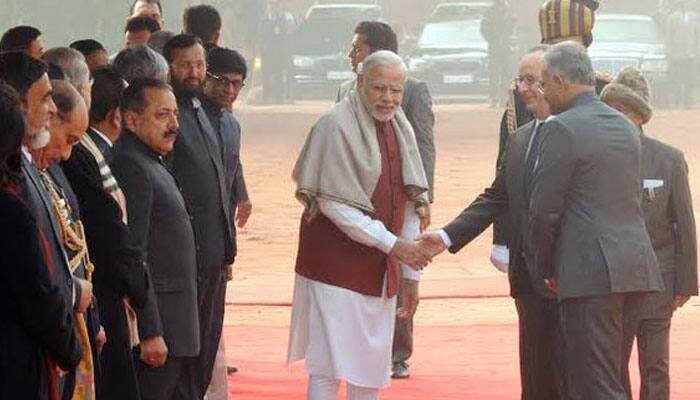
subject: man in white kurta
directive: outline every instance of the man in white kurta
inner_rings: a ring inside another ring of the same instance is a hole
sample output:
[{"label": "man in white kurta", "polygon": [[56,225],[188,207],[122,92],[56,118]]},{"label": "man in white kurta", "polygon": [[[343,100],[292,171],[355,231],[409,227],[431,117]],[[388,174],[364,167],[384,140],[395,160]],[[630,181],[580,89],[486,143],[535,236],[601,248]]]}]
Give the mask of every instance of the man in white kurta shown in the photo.
[{"label": "man in white kurta", "polygon": [[417,307],[419,270],[429,262],[427,252],[414,241],[428,221],[427,183],[413,132],[400,107],[407,69],[398,56],[390,52],[380,51],[367,58],[355,92],[338,104],[313,127],[292,174],[297,184],[297,197],[305,206],[300,235],[300,246],[297,262],[288,358],[289,363],[304,359],[309,378],[308,400],[335,400],[341,380],[347,381],[348,400],[378,399],[378,389],[389,385],[391,370],[391,350],[398,284],[409,293],[398,311],[400,315],[412,315]]}]

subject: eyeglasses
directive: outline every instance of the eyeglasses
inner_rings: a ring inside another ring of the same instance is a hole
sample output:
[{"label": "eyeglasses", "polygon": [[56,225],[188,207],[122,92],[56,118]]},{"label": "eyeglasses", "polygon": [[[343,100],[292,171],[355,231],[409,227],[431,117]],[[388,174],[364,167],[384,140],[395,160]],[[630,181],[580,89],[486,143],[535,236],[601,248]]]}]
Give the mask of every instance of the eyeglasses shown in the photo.
[{"label": "eyeglasses", "polygon": [[534,88],[539,94],[544,94],[544,85],[543,81],[538,79],[531,75],[527,75],[523,76],[520,76],[514,79],[516,86],[522,85],[526,86],[530,88]]},{"label": "eyeglasses", "polygon": [[515,83],[518,84],[523,84],[530,87],[531,87],[542,82],[541,81],[535,77],[531,75],[527,75],[523,76],[520,76],[516,78],[515,79]]},{"label": "eyeglasses", "polygon": [[236,81],[226,78],[226,77],[213,74],[214,73],[207,72],[207,76],[212,79],[214,80],[218,83],[227,86],[231,86],[236,90],[241,90],[244,86],[245,88],[245,84],[243,81],[237,80]]}]

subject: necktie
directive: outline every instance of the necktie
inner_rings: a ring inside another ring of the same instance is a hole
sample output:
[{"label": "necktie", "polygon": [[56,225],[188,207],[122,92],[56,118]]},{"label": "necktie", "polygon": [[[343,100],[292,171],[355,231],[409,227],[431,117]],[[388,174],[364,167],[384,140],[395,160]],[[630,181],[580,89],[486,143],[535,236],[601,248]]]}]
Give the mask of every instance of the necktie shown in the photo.
[{"label": "necktie", "polygon": [[540,151],[541,141],[541,133],[542,127],[545,123],[539,122],[536,126],[534,130],[528,150],[525,163],[526,183],[528,187],[534,177],[535,169],[539,155]]}]

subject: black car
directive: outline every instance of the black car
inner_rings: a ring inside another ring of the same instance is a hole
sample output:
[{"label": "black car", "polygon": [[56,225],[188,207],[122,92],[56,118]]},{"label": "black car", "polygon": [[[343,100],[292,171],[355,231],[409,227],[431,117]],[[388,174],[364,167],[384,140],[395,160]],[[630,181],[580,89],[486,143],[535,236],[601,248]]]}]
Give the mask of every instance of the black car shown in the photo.
[{"label": "black car", "polygon": [[381,10],[378,5],[349,3],[351,4],[320,4],[312,6],[307,13],[307,17],[297,30],[295,34],[291,74],[292,94],[293,98],[317,98],[334,99],[340,84],[355,77],[348,58],[348,53],[357,23],[363,20],[381,20]]},{"label": "black car", "polygon": [[594,41],[588,50],[595,70],[615,75],[624,67],[632,66],[641,70],[650,82],[657,106],[665,103],[668,95],[668,66],[663,33],[657,21],[650,16],[629,14],[601,14],[596,17],[596,22],[593,32]]},{"label": "black car", "polygon": [[427,83],[433,95],[437,98],[451,98],[484,99],[488,94],[488,64],[487,43],[480,32],[480,19],[465,19],[460,20],[429,22],[423,28],[418,40],[416,49],[409,58],[408,63],[410,75]]}]

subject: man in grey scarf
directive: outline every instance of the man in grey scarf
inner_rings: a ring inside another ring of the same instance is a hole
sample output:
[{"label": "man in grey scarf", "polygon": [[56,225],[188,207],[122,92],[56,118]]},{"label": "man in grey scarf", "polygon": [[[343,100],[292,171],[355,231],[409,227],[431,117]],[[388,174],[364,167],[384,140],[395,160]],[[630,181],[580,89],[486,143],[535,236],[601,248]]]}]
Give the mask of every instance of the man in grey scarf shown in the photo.
[{"label": "man in grey scarf", "polygon": [[367,57],[355,91],[325,114],[311,130],[293,173],[297,188],[296,195],[305,208],[301,223],[288,359],[289,363],[305,358],[309,377],[308,400],[336,399],[340,380],[347,380],[348,400],[377,400],[378,389],[390,383],[391,351],[398,286],[404,294],[398,316],[411,317],[417,307],[419,270],[429,262],[428,251],[415,243],[421,226],[427,223],[428,210],[427,183],[413,130],[400,108],[406,77],[406,68],[400,57],[390,51],[379,51]]}]

